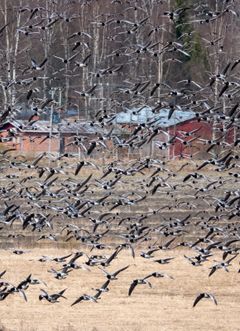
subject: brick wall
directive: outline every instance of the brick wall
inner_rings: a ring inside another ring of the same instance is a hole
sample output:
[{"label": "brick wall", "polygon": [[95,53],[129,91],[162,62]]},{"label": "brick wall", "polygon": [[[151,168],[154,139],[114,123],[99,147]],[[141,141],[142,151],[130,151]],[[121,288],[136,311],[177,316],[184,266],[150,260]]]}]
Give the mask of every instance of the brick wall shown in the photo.
[{"label": "brick wall", "polygon": [[45,133],[37,133],[39,132],[34,133],[30,133],[26,132],[28,133],[21,133],[20,136],[20,142],[19,151],[23,152],[24,153],[30,153],[49,152],[49,151],[54,153],[59,152],[59,139],[53,136],[51,140],[49,139],[45,139],[47,140],[43,141],[47,136],[49,134]]}]

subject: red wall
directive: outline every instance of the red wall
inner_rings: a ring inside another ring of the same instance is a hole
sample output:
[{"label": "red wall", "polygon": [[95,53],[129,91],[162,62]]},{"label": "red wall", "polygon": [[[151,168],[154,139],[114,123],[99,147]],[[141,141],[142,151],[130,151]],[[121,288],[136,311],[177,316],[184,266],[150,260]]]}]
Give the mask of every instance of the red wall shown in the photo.
[{"label": "red wall", "polygon": [[[212,140],[213,127],[211,123],[205,122],[199,122],[196,120],[191,120],[186,122],[185,122],[176,126],[169,128],[169,132],[171,136],[175,135],[187,141],[191,140],[194,136],[204,140]],[[180,140],[176,140],[176,142],[170,147],[169,158],[175,158],[181,155],[181,154],[192,155],[196,154],[198,158],[202,158],[209,157],[209,154],[205,153],[209,146],[211,145],[206,143],[202,142],[198,139],[194,140],[196,141],[191,142],[189,146],[184,145]],[[230,128],[224,136],[224,139],[220,140],[230,144],[234,142],[234,129]],[[184,137],[181,133],[181,131],[190,132],[195,129],[199,129],[198,131],[189,137]],[[223,134],[222,130],[222,125],[218,123],[217,128],[218,130],[217,137],[221,137]]]}]

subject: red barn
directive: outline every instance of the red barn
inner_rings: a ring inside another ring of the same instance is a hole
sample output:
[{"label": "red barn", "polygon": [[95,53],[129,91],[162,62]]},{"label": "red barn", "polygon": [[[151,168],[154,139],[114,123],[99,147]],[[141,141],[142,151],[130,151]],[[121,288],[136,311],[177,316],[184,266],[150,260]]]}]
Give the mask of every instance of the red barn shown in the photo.
[{"label": "red barn", "polygon": [[[138,149],[127,150],[128,156],[133,153],[132,157],[140,157],[147,156],[164,158],[169,159],[189,157],[203,158],[210,157],[205,151],[211,146],[208,141],[213,139],[213,124],[205,121],[198,121],[194,112],[190,111],[175,110],[169,119],[169,109],[161,109],[158,114],[153,113],[150,107],[144,107],[146,108],[134,109],[128,109],[124,112],[119,113],[116,118],[116,123],[123,128],[129,134],[140,124],[153,123],[155,128],[157,127],[159,133],[152,139],[150,143],[145,144]],[[225,136],[224,140],[226,145],[234,142],[233,128]],[[221,137],[221,131],[222,127],[221,122],[216,129],[217,135]],[[219,144],[222,143],[222,139],[220,139]]]}]

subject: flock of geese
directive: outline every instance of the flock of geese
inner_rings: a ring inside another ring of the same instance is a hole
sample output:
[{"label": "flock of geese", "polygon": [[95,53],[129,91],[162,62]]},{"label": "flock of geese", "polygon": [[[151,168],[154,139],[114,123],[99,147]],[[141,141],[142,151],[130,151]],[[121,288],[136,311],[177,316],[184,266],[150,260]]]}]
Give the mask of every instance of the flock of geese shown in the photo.
[{"label": "flock of geese", "polygon": [[[131,264],[125,265],[113,272],[108,269],[116,258],[120,264],[122,252],[128,250],[134,261],[138,255],[146,265],[151,261],[158,267],[153,272],[129,281],[128,296],[132,296],[141,284],[151,288],[151,278],[165,278],[176,282],[174,276],[160,270],[163,265],[174,264],[175,259],[174,252],[180,253],[192,267],[200,267],[213,260],[208,277],[214,277],[214,273],[231,270],[232,263],[239,255],[240,228],[239,224],[240,204],[239,178],[227,170],[232,163],[226,169],[221,162],[209,166],[209,172],[203,169],[197,170],[203,165],[202,161],[197,162],[186,160],[174,166],[171,161],[162,161],[148,158],[138,161],[112,164],[110,173],[108,165],[104,168],[95,165],[93,160],[86,163],[82,169],[76,174],[79,163],[75,158],[73,162],[61,160],[61,165],[56,157],[44,153],[32,161],[22,160],[23,156],[13,156],[11,151],[2,155],[2,169],[0,190],[1,202],[0,221],[3,247],[7,241],[15,255],[29,254],[29,250],[15,247],[26,246],[30,239],[41,250],[41,245],[54,245],[60,243],[66,248],[69,244],[82,249],[60,257],[40,256],[38,263],[56,264],[46,270],[57,280],[64,280],[79,269],[90,271],[95,268],[102,272],[105,279],[102,286],[94,290],[94,294],[81,294],[71,305],[73,306],[83,301],[98,302],[103,295],[110,290],[112,282],[118,279],[120,274],[131,268]],[[19,293],[27,302],[27,289],[33,285],[41,284],[41,292],[39,299],[54,303],[66,298],[67,288],[57,293],[50,293],[42,287],[48,285],[44,281],[36,279],[30,274],[18,284],[14,285],[5,279],[7,269],[0,274],[0,299],[5,300],[10,294]],[[210,299],[216,304],[218,303],[213,293],[199,293],[194,301],[193,307],[204,298]],[[56,173],[50,179],[51,169],[45,165],[50,162]],[[169,257],[158,255],[162,251],[171,253]],[[232,162],[236,162],[235,169],[239,169],[239,165],[233,157]],[[222,259],[218,260],[221,252]]]},{"label": "flock of geese", "polygon": [[[167,149],[178,140],[188,149],[197,140],[208,157],[204,161],[195,159],[189,154],[179,156],[181,162],[149,157],[124,162],[112,160],[101,166],[97,160],[91,158],[93,151],[109,152],[105,141],[110,140],[115,148],[129,147],[136,150],[149,143],[165,129],[158,127],[157,121],[152,120],[137,125],[127,138],[118,137],[112,128],[116,114],[113,109],[108,113],[104,108],[97,112],[91,125],[105,128],[106,134],[100,135],[88,144],[83,137],[75,136],[73,142],[83,150],[84,159],[78,160],[68,153],[58,156],[44,152],[31,161],[25,155],[15,155],[15,148],[0,151],[0,231],[2,248],[8,242],[12,253],[20,256],[30,251],[22,249],[31,240],[37,248],[43,244],[54,245],[58,243],[66,247],[70,244],[81,249],[60,257],[41,256],[37,263],[56,263],[59,267],[50,267],[47,271],[57,281],[66,279],[79,269],[90,270],[97,267],[102,273],[104,278],[102,287],[92,290],[94,294],[78,293],[71,307],[86,301],[97,303],[111,288],[111,284],[132,265],[123,265],[112,273],[108,268],[116,258],[120,262],[124,250],[130,253],[134,262],[137,254],[147,266],[150,260],[155,262],[155,271],[135,279],[130,279],[126,295],[134,296],[142,284],[152,290],[152,278],[165,278],[176,282],[175,276],[161,271],[161,265],[174,264],[176,258],[174,254],[178,248],[186,261],[194,268],[212,262],[208,277],[213,277],[216,273],[231,271],[232,262],[238,260],[240,235],[239,142],[240,111],[238,102],[234,99],[238,95],[240,83],[236,77],[232,78],[240,60],[230,60],[222,71],[212,75],[209,84],[205,87],[191,80],[183,80],[176,85],[183,87],[175,89],[166,83],[136,82],[127,87],[122,87],[115,91],[112,97],[121,95],[128,96],[133,103],[148,103],[155,98],[157,90],[161,87],[163,100],[175,97],[196,111],[196,117],[200,123],[222,123],[216,137],[206,141],[200,137],[198,130],[181,132],[181,137],[170,137],[168,142],[158,142],[159,149]],[[30,274],[16,286],[7,280],[8,270],[3,270],[0,275],[0,301],[7,300],[9,296],[18,293],[27,301],[27,291],[31,286],[41,285],[39,300],[56,303],[67,299],[67,287],[54,294],[45,288],[48,284]],[[126,26],[125,35],[137,34],[147,23],[149,18],[145,17],[139,21],[118,20],[114,17],[101,21],[91,22],[99,28],[115,24]],[[130,52],[127,48],[117,49],[108,56],[132,56],[144,54],[159,57],[160,53],[154,50],[155,45],[150,40],[143,45],[136,44]],[[90,58],[90,53],[81,63],[76,58],[80,55],[74,51],[82,44],[79,40],[75,45],[70,56],[66,58],[54,55],[59,62],[59,66],[74,63],[73,71],[86,67]],[[231,7],[231,1],[226,5],[222,12],[216,13],[199,8],[201,24],[212,22],[225,15],[238,15]],[[162,52],[179,53],[189,57],[179,41],[169,43],[162,48]],[[193,308],[203,299],[209,299],[217,306],[216,294],[199,291],[193,299]],[[121,72],[125,63],[95,73],[98,79]],[[217,85],[219,90],[216,96],[220,103],[212,104],[207,100],[199,97]],[[191,8],[180,8],[162,14],[167,19],[173,22]],[[98,83],[83,91],[75,91],[79,98],[91,98],[98,89]],[[170,106],[169,119],[180,106],[163,101],[155,106],[152,112],[159,113],[162,106]],[[35,74],[43,69],[48,61],[47,57],[40,64],[33,58],[29,70]],[[36,18],[42,8],[24,8],[21,12],[29,12],[29,21]],[[49,29],[65,18],[55,15],[41,30]],[[14,111],[10,107],[0,114],[0,122],[12,117]],[[85,37],[90,39],[94,37],[81,30],[70,35],[69,39]],[[142,11],[133,1],[128,1],[130,5],[125,11]],[[53,100],[47,99],[35,112],[40,114]],[[233,102],[226,111],[220,102],[224,97]],[[25,98],[30,102],[35,92],[31,84]],[[235,131],[233,143],[226,142],[227,133]],[[154,258],[154,254],[168,251],[172,256]],[[26,27],[18,31],[27,36],[31,29]],[[162,27],[154,27],[149,33],[149,38]],[[123,2],[113,0],[110,5],[120,6]],[[223,258],[219,261],[213,260],[221,254]],[[17,136],[16,132],[9,132],[9,136]],[[8,25],[1,29],[2,35]]]}]

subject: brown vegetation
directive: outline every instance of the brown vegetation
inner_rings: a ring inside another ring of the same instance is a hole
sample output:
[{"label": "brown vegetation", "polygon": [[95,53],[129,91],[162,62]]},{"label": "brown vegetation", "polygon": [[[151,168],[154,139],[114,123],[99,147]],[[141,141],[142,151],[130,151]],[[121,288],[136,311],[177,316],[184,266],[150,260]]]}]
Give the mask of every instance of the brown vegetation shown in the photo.
[{"label": "brown vegetation", "polygon": [[[229,273],[222,270],[218,271],[214,276],[208,278],[210,262],[203,267],[192,267],[182,255],[191,255],[191,252],[184,249],[177,249],[164,252],[156,252],[153,257],[160,258],[172,256],[176,258],[170,264],[159,266],[151,260],[147,261],[139,256],[139,250],[135,261],[128,252],[122,252],[109,269],[112,271],[129,264],[130,266],[125,272],[119,275],[119,279],[111,282],[109,293],[103,293],[101,300],[97,303],[82,302],[71,308],[71,303],[79,296],[84,293],[92,294],[91,288],[102,285],[104,281],[104,274],[97,268],[92,268],[90,272],[86,270],[77,270],[72,273],[64,280],[54,280],[47,270],[56,264],[52,262],[41,263],[36,260],[42,255],[60,256],[69,253],[69,250],[59,250],[53,249],[35,249],[21,256],[12,255],[9,251],[1,251],[1,269],[8,269],[6,276],[10,282],[16,283],[30,273],[34,276],[47,282],[47,288],[42,285],[34,285],[26,292],[28,299],[27,303],[17,294],[9,297],[4,302],[0,302],[1,314],[1,321],[4,331],[44,331],[48,330],[69,331],[104,331],[147,330],[151,331],[194,330],[228,330],[235,331],[239,330],[239,301],[240,293],[238,267],[235,261]],[[154,271],[165,272],[174,277],[173,280],[165,278],[156,279],[152,281],[153,289],[140,285],[136,288],[131,297],[127,295],[130,284],[133,279],[145,276]],[[68,300],[62,299],[59,303],[53,304],[37,301],[41,286],[50,292],[58,291],[67,287],[66,296]],[[218,306],[207,300],[202,300],[196,307],[192,308],[193,302],[198,292],[208,291],[214,294],[218,302]],[[109,254],[109,250],[102,253]],[[214,257],[221,259],[220,255]]]}]

